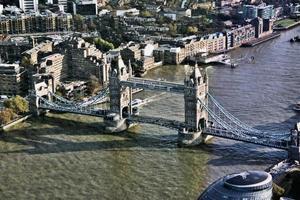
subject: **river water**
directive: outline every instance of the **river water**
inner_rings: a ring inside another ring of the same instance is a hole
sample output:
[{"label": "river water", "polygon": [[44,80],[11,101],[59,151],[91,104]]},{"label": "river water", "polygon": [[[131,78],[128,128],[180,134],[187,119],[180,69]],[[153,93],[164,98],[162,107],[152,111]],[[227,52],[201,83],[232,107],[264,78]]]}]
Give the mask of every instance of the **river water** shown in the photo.
[{"label": "river water", "polygon": [[[32,119],[17,126],[0,139],[0,187],[1,199],[137,199],[195,199],[206,186],[216,179],[229,173],[245,170],[262,170],[283,159],[287,156],[286,152],[279,150],[219,138],[215,138],[208,144],[193,148],[177,148],[176,138],[178,132],[151,125],[139,125],[122,134],[102,134],[101,119],[69,114],[50,114],[44,118]],[[244,59],[240,61],[240,65],[237,69],[221,66],[208,67],[210,90],[215,97],[224,107],[241,120],[259,129],[288,131],[300,118],[292,109],[292,105],[300,98],[299,88],[300,80],[300,44],[291,44],[287,41],[296,34],[300,34],[300,27],[283,33],[281,37],[252,48],[240,48],[230,53],[235,58],[255,56],[255,63],[251,63]],[[164,94],[159,96],[159,100],[143,107],[141,115],[156,115],[172,119],[183,120],[183,97],[179,95]],[[157,79],[161,78],[182,83],[185,76],[185,70],[183,66],[166,66],[161,68],[150,71],[146,77]],[[146,98],[155,94],[142,92],[136,96],[139,98]]]}]

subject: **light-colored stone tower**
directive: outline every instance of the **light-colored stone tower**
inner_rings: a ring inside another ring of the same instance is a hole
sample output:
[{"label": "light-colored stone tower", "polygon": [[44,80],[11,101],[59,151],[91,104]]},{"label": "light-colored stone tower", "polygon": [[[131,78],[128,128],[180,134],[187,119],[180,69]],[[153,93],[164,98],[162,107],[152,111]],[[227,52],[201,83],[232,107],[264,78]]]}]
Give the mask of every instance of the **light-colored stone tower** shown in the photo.
[{"label": "light-colored stone tower", "polygon": [[109,80],[109,87],[110,95],[109,93],[110,101],[110,114],[105,117],[104,121],[106,125],[106,132],[118,132],[126,130],[128,127],[126,120],[132,113],[131,103],[132,99],[132,92],[130,87],[122,86],[121,82],[129,79],[132,75],[131,63],[127,68],[122,59],[119,55],[116,59],[112,60],[111,65],[111,70]]},{"label": "light-colored stone tower", "polygon": [[127,118],[126,113],[131,114],[130,110],[129,109],[129,104],[131,100],[131,91],[129,87],[126,87],[121,85],[121,81],[125,81],[129,79],[132,75],[132,71],[130,65],[127,67],[124,63],[121,57],[120,56],[114,60],[113,59],[111,63],[112,69],[110,75],[109,81],[110,99],[110,111],[113,113],[119,114],[121,118]]},{"label": "light-colored stone tower", "polygon": [[31,93],[29,102],[30,112],[33,114],[38,116],[39,115],[46,112],[43,110],[39,109],[40,102],[40,98],[38,97],[42,97],[51,101],[49,92],[55,93],[54,83],[54,79],[53,76],[45,74],[36,74],[34,75],[33,76],[33,83],[32,90],[29,92]]},{"label": "light-colored stone tower", "polygon": [[186,128],[179,131],[179,137],[178,137],[180,145],[195,145],[200,143],[206,141],[207,137],[203,135],[203,130],[206,126],[208,119],[208,114],[204,107],[201,103],[202,102],[207,106],[207,99],[208,85],[207,81],[206,74],[202,74],[197,64],[196,64],[191,75],[187,76],[184,82],[185,87],[184,91],[185,119]]},{"label": "light-colored stone tower", "polygon": [[201,105],[200,101],[206,104],[207,104],[207,88],[206,75],[202,75],[197,65],[196,65],[191,75],[187,77],[186,78],[184,83],[185,87],[184,95],[185,113],[185,122],[187,126],[187,130],[189,131],[196,132],[200,131],[204,128],[207,121],[208,116],[206,111],[202,105]]}]

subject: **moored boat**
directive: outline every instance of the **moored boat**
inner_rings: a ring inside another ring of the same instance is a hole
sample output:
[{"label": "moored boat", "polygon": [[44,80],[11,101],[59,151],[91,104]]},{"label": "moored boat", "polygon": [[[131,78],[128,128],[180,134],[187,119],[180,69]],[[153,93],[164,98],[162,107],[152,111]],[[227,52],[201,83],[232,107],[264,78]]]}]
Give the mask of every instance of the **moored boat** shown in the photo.
[{"label": "moored boat", "polygon": [[297,102],[295,106],[294,105],[293,110],[298,111],[296,112],[300,112],[300,102]]},{"label": "moored boat", "polygon": [[292,43],[295,42],[300,42],[300,36],[296,36],[290,39],[291,44]]}]

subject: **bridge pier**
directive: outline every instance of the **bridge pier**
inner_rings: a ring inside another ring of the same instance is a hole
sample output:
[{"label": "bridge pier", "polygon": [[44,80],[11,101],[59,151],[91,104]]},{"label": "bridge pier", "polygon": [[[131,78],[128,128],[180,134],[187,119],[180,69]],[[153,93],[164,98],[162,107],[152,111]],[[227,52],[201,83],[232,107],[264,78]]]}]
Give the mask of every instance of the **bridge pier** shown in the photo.
[{"label": "bridge pier", "polygon": [[40,98],[38,97],[42,97],[51,100],[51,98],[49,94],[49,92],[53,92],[55,91],[54,84],[54,78],[51,76],[53,75],[41,74],[37,74],[33,75],[33,83],[32,87],[31,92],[29,103],[29,108],[31,113],[36,116],[39,116],[46,113],[47,111],[43,109],[40,109]]},{"label": "bridge pier", "polygon": [[104,117],[105,131],[105,132],[110,133],[116,133],[124,131],[128,129],[129,127],[126,119],[124,117],[122,120],[121,116],[115,113],[111,113]]},{"label": "bridge pier", "polygon": [[180,147],[197,146],[197,145],[206,143],[208,141],[214,137],[209,135],[204,134],[202,131],[194,132],[188,131],[185,129],[183,129],[178,131],[178,144]]},{"label": "bridge pier", "polygon": [[288,156],[289,160],[293,160],[300,161],[300,148],[296,146],[291,146],[288,151]]},{"label": "bridge pier", "polygon": [[292,160],[300,161],[300,122],[295,125],[295,129],[291,130],[291,138],[292,138],[291,142],[291,146],[289,148],[288,153],[288,157],[291,161]]}]

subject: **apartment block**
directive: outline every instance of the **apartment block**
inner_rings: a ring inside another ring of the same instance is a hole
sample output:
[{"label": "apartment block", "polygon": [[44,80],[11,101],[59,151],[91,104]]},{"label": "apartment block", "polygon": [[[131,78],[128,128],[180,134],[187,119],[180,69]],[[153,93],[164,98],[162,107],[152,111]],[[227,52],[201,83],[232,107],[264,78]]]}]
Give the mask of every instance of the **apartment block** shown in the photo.
[{"label": "apartment block", "polygon": [[17,95],[22,95],[26,92],[26,88],[25,80],[26,82],[25,76],[25,72],[23,68],[18,64],[5,64],[1,63],[0,66],[0,94],[3,95],[12,95],[10,96]]},{"label": "apartment block", "polygon": [[67,71],[63,66],[64,55],[58,54],[60,53],[56,53],[54,54],[53,54],[43,58],[38,67],[38,73],[43,74],[51,74],[54,79],[54,87],[55,87],[63,80],[67,78]]},{"label": "apartment block", "polygon": [[33,13],[27,14],[22,14],[14,16],[13,15],[5,16],[0,16],[0,34],[20,34],[40,32],[48,32],[65,31],[69,31],[73,30],[73,18],[71,14],[64,13],[60,14],[55,14],[51,12],[43,12],[45,13],[37,14]]},{"label": "apartment block", "polygon": [[243,43],[248,42],[254,39],[255,39],[255,27],[250,24],[243,26],[234,28],[231,30],[226,31],[226,40],[227,38],[226,44],[226,48],[228,49],[232,49],[241,46]]}]

